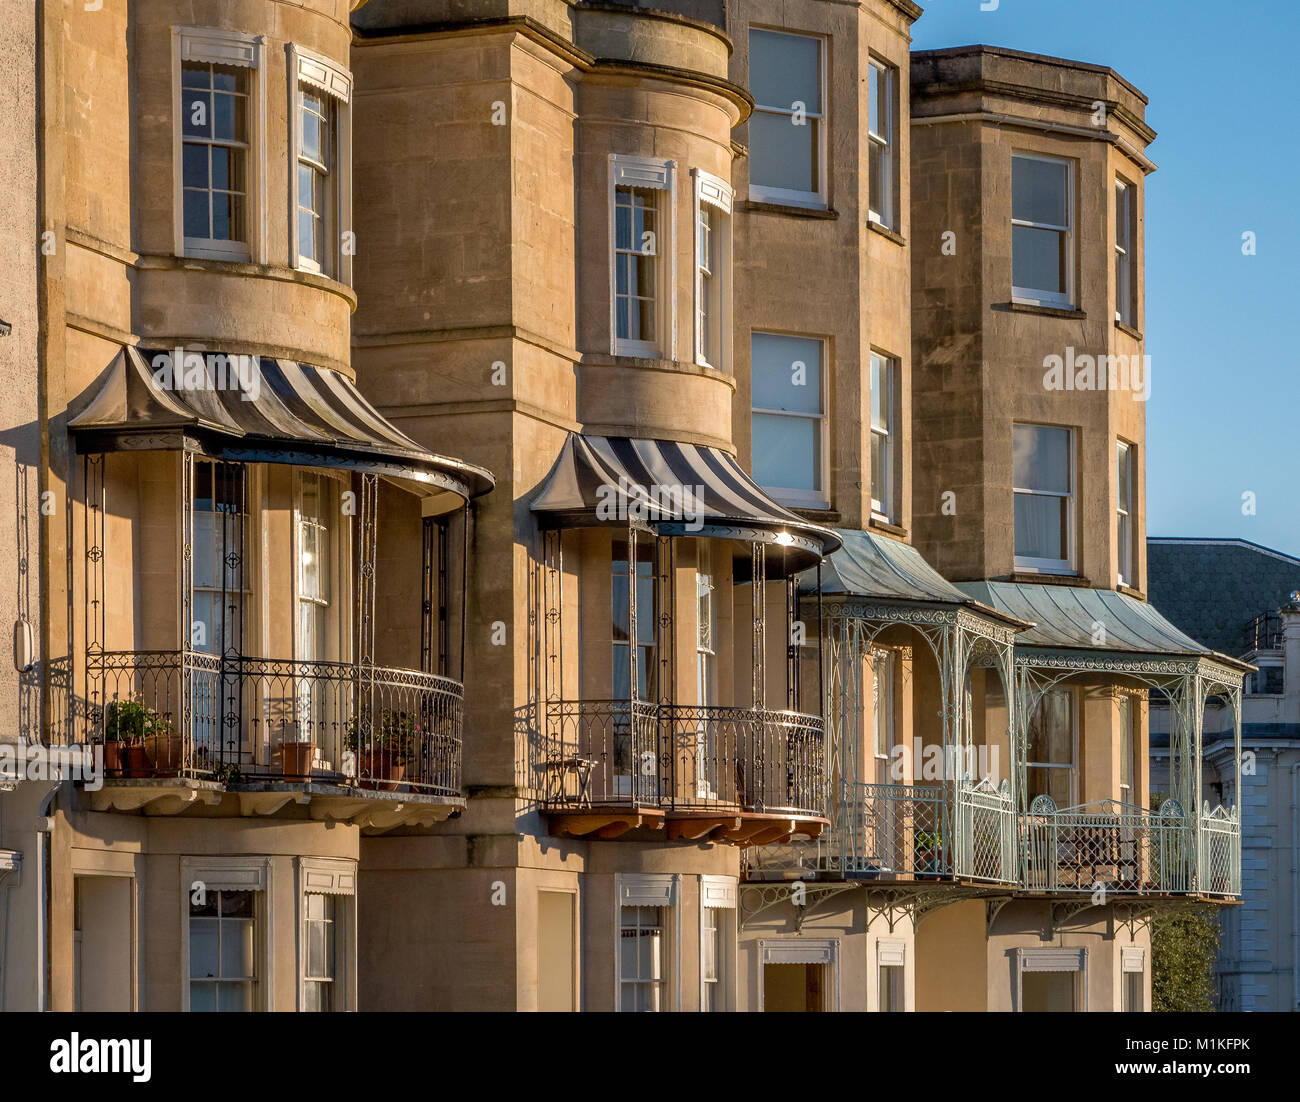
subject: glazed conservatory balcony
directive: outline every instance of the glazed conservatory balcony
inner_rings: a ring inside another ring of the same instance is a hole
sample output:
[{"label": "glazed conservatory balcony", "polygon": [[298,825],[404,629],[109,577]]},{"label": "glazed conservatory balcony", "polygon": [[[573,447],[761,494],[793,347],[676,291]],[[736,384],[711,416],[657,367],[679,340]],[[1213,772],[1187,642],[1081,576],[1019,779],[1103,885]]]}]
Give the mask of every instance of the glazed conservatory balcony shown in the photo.
[{"label": "glazed conservatory balcony", "polygon": [[1171,894],[1231,898],[1241,894],[1240,824],[1233,811],[1204,808],[1200,816],[1186,816],[1176,801],[1166,801],[1157,812],[1111,800],[1058,810],[1050,797],[1040,796],[1032,802],[1029,814],[1020,818],[1025,867],[1024,885],[1027,890],[1052,893],[1091,893],[1101,888],[1111,894]]},{"label": "glazed conservatory balcony", "polygon": [[92,651],[87,657],[88,699],[81,742],[104,742],[106,786],[90,796],[93,804],[125,810],[179,811],[192,802],[216,803],[224,792],[239,793],[241,811],[266,815],[289,803],[310,804],[313,817],[347,818],[379,827],[377,815],[401,822],[443,818],[462,803],[461,788],[462,684],[448,678],[412,670],[341,662],[276,660],[185,651]]},{"label": "glazed conservatory balcony", "polygon": [[1018,878],[1015,816],[1009,788],[966,780],[929,785],[848,783],[833,811],[831,828],[815,843],[765,847],[752,853],[747,874],[753,879],[801,879],[887,881],[963,880],[994,884],[1014,883]]},{"label": "glazed conservatory balcony", "polygon": [[826,824],[824,725],[819,717],[781,710],[600,700],[596,701],[552,701],[547,705],[544,731],[533,747],[534,782],[541,808],[551,816],[554,828],[564,833],[613,837],[635,828],[667,828],[670,839],[723,841],[741,845],[762,844],[799,834],[815,838]]}]

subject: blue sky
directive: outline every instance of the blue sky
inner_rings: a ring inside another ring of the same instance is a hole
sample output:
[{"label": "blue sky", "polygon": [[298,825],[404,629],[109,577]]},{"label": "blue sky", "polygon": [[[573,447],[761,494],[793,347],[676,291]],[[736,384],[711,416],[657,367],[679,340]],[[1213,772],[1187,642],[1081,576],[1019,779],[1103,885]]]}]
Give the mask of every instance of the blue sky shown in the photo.
[{"label": "blue sky", "polygon": [[[1300,2],[1290,0],[998,0],[997,11],[980,11],[981,0],[920,0],[926,12],[913,28],[915,50],[984,43],[1108,65],[1144,92],[1150,101],[1146,120],[1159,134],[1148,152],[1159,168],[1146,187],[1146,351],[1152,358],[1152,392],[1147,411],[1148,535],[1239,537],[1300,556],[1300,410],[1297,251],[1300,246],[1300,57]],[[1242,256],[1242,233],[1249,230],[1257,235],[1257,256]],[[1250,490],[1256,497],[1256,515],[1242,515],[1242,494]]]}]

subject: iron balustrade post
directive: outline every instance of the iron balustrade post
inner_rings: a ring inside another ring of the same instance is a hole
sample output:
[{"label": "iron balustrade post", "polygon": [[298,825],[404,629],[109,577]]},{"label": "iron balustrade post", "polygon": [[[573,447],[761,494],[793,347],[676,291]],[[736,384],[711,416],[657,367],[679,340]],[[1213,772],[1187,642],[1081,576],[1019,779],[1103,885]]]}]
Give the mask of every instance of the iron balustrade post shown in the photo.
[{"label": "iron balustrade post", "polygon": [[82,488],[83,500],[83,551],[85,558],[83,585],[83,612],[86,641],[86,694],[90,704],[91,734],[104,738],[107,719],[107,685],[103,657],[105,630],[106,553],[104,534],[105,530],[105,457],[101,452],[83,456]]}]

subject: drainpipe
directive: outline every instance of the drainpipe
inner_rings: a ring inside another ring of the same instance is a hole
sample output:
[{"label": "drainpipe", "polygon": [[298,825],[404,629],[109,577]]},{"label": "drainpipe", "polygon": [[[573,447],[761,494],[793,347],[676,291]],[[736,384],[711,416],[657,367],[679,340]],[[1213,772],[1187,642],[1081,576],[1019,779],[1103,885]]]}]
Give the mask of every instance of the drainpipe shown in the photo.
[{"label": "drainpipe", "polygon": [[36,823],[37,867],[38,885],[36,915],[37,928],[34,940],[40,957],[36,967],[37,990],[37,1009],[43,1013],[49,1010],[50,965],[51,955],[49,927],[51,896],[50,886],[52,877],[50,835],[53,824],[49,816],[50,808],[59,790],[56,784],[41,802]]}]

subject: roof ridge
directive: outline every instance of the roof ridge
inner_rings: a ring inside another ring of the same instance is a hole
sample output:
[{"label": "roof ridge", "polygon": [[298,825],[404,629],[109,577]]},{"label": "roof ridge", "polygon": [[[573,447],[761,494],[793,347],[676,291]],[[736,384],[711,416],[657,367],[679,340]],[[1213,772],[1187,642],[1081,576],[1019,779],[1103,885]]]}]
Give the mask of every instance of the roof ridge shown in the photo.
[{"label": "roof ridge", "polygon": [[1236,545],[1244,547],[1300,567],[1300,558],[1288,554],[1239,537],[1148,537],[1147,539],[1147,544],[1156,543],[1171,545],[1220,546]]}]

